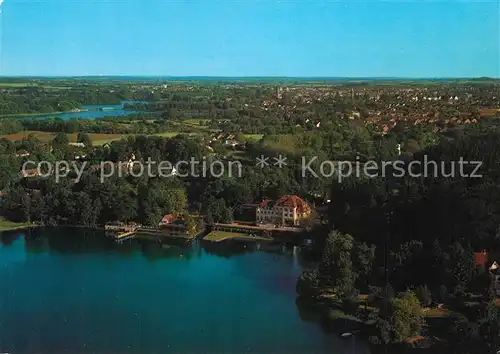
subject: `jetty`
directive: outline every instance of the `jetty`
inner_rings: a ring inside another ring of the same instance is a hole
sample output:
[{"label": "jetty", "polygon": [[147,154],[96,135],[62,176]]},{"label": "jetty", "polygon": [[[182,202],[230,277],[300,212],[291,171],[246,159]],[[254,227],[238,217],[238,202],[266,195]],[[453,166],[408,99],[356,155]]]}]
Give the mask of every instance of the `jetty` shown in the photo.
[{"label": "jetty", "polygon": [[116,240],[117,241],[121,241],[135,237],[137,231],[140,225],[135,224],[113,223],[109,223],[105,225],[105,229],[106,235]]},{"label": "jetty", "polygon": [[150,227],[134,224],[112,223],[114,224],[106,224],[105,227],[106,235],[118,242],[134,238],[141,238],[160,241],[165,238],[173,238],[191,240],[195,238],[205,231],[201,230],[196,234],[191,234],[184,225],[176,224],[160,227]]}]

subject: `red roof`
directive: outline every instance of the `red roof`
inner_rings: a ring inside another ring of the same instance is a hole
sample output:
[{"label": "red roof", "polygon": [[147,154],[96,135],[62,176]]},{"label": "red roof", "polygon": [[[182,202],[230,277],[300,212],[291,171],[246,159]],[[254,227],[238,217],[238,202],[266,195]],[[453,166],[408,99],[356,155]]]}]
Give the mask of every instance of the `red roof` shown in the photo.
[{"label": "red roof", "polygon": [[171,224],[175,219],[176,221],[176,217],[172,214],[167,214],[169,215],[165,215],[162,220],[161,223],[166,224]]},{"label": "red roof", "polygon": [[475,253],[475,261],[476,265],[486,265],[486,264],[488,261],[488,254],[485,252],[481,252],[479,253]]},{"label": "red roof", "polygon": [[273,201],[272,200],[266,199],[262,201],[257,205],[262,208],[266,208],[269,203]]},{"label": "red roof", "polygon": [[287,195],[280,197],[277,201],[275,205],[281,207],[292,208],[296,208],[298,213],[307,213],[311,211],[311,209],[308,203],[299,197],[294,195]]}]

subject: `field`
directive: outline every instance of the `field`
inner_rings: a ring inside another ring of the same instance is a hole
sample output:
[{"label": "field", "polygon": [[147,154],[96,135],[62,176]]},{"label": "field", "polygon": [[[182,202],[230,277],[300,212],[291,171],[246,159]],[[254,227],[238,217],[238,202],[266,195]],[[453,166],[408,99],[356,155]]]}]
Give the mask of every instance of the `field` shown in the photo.
[{"label": "field", "polygon": [[32,83],[14,82],[0,82],[0,88],[17,88],[34,87],[50,89],[68,89],[69,87],[60,86],[42,85]]},{"label": "field", "polygon": [[261,140],[262,139],[264,135],[262,134],[244,134],[245,138],[250,142],[257,142]]},{"label": "field", "polygon": [[[33,131],[24,131],[19,133],[6,135],[0,135],[0,139],[4,138],[9,140],[16,141],[21,140],[31,134],[32,134],[38,139],[44,142],[48,142],[54,139],[56,133],[51,132]],[[88,134],[94,145],[102,145],[110,142],[116,140],[118,140],[128,135],[125,134],[106,134],[90,133]],[[77,137],[77,133],[72,134],[68,134],[69,142],[76,142]]]},{"label": "field", "polygon": [[479,109],[479,112],[482,117],[494,117],[499,114],[500,114],[500,108],[483,108]]},{"label": "field", "polygon": [[163,132],[165,133],[160,133],[154,134],[154,136],[158,136],[166,138],[169,138],[174,137],[181,134],[184,135],[196,135],[196,133],[190,133],[172,132]]}]

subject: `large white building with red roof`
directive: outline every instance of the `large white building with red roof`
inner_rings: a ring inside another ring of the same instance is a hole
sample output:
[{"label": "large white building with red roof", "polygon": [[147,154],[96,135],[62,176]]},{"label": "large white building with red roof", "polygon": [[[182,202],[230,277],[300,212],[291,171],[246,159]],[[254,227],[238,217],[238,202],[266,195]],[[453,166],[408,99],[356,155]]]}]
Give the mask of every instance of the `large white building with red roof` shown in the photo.
[{"label": "large white building with red roof", "polygon": [[311,215],[312,210],[309,204],[298,196],[292,195],[286,195],[279,198],[277,201],[265,200],[258,204],[256,211],[256,219],[257,223],[270,223],[282,225],[290,225],[297,226]]}]

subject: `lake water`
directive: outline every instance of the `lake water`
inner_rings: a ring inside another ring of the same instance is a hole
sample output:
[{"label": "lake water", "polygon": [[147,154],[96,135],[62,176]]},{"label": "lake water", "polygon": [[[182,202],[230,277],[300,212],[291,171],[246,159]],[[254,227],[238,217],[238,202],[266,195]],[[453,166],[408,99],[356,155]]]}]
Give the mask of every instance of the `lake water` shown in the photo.
[{"label": "lake water", "polygon": [[365,354],[368,350],[353,339],[343,339],[324,333],[317,323],[303,321],[295,304],[295,284],[302,267],[301,254],[291,248],[279,248],[273,252],[253,251],[254,246],[206,246],[197,242],[190,246],[175,245],[163,246],[151,241],[132,240],[116,245],[99,232],[87,232],[64,229],[40,229],[29,231],[0,233],[0,352],[21,353],[306,353]]},{"label": "lake water", "polygon": [[107,117],[114,117],[125,116],[137,113],[137,111],[124,109],[124,104],[144,103],[139,101],[124,101],[119,104],[113,105],[84,105],[80,112],[68,112],[49,114],[43,115],[29,116],[25,118],[45,119],[50,118],[60,118],[64,120],[75,119],[90,119],[90,120]]}]

